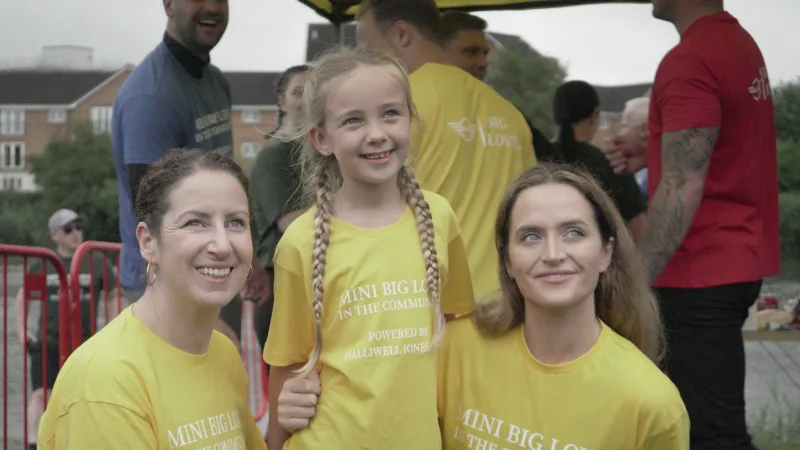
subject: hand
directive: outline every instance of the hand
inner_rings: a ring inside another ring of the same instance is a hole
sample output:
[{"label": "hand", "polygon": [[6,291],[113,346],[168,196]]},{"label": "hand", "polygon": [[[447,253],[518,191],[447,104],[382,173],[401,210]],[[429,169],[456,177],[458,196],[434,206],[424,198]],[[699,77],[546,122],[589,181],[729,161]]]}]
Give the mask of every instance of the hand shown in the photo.
[{"label": "hand", "polygon": [[255,302],[257,305],[261,305],[267,301],[271,293],[271,279],[269,275],[260,264],[253,264],[253,273],[246,283],[244,292],[242,296],[243,300]]},{"label": "hand", "polygon": [[240,340],[238,339],[236,334],[232,328],[229,325],[219,318],[217,318],[214,327],[214,329],[220,332],[229,338],[235,345],[241,357],[244,357],[243,351]]},{"label": "hand", "polygon": [[20,345],[24,347],[25,343],[31,344],[37,342],[35,337],[29,329],[24,333],[22,329],[17,329],[17,339]]},{"label": "hand", "polygon": [[646,167],[646,136],[641,136],[638,138],[631,137],[627,134],[618,134],[608,140],[601,150],[609,161],[615,173],[620,174],[633,174]]},{"label": "hand", "polygon": [[289,379],[284,383],[278,398],[278,424],[285,430],[291,433],[295,431],[308,426],[310,419],[314,417],[315,413],[315,409],[321,389],[320,379],[317,371],[314,370],[304,378],[297,377]]}]

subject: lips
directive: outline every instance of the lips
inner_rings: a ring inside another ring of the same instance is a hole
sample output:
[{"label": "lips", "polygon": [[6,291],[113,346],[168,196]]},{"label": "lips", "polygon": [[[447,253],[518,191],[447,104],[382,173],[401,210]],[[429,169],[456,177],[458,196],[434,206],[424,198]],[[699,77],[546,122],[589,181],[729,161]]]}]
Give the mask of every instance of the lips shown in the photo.
[{"label": "lips", "polygon": [[378,153],[372,153],[361,155],[359,155],[363,158],[370,160],[376,160],[385,158],[389,156],[392,152],[392,150],[389,150],[391,151],[387,151]]},{"label": "lips", "polygon": [[199,267],[195,269],[202,274],[210,277],[215,278],[222,279],[229,276],[233,269],[233,267],[219,268],[203,267]]}]

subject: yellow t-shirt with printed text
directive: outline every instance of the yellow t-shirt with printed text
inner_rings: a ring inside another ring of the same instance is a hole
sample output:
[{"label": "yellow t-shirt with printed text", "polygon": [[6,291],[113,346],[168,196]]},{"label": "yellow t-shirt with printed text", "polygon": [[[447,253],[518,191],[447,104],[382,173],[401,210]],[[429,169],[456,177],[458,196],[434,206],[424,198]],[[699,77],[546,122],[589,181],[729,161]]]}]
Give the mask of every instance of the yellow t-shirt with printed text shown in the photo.
[{"label": "yellow t-shirt with printed text", "polygon": [[538,361],[530,354],[521,325],[499,337],[484,337],[469,317],[450,322],[439,360],[439,403],[444,450],[480,449],[493,450],[689,450],[689,419],[679,392],[669,379],[636,347],[604,324],[598,341],[585,355],[565,364],[547,365]]},{"label": "yellow t-shirt with printed text", "polygon": [[459,221],[468,253],[473,285],[477,299],[499,289],[498,263],[494,240],[494,226],[499,205],[510,184],[522,173],[536,164],[531,132],[521,112],[489,86],[457,67],[427,62],[409,76],[415,106],[419,114],[420,122],[414,131],[414,141],[409,158],[422,187],[445,197],[451,205]]},{"label": "yellow t-shirt with printed text", "polygon": [[[323,345],[319,369],[323,391],[309,426],[293,434],[283,448],[288,450],[323,449],[439,450],[442,446],[436,404],[436,353],[428,350],[432,338],[433,310],[427,295],[426,270],[414,213],[408,207],[403,216],[390,226],[377,229],[360,228],[333,218],[325,272],[322,324]],[[315,208],[311,208],[288,227],[277,247],[275,258],[275,291],[273,315],[264,354],[265,363],[278,368],[308,361],[314,342],[315,328],[312,307],[312,252]],[[445,199],[431,192],[423,192],[432,212],[440,281],[440,302],[445,314],[468,314],[474,306],[465,248],[456,217]]]},{"label": "yellow t-shirt with printed text", "polygon": [[236,348],[229,338],[215,331],[205,354],[197,355],[184,352],[166,343],[136,318],[128,308],[72,353],[60,371],[38,431],[38,449],[43,450],[107,449],[167,450],[266,449],[264,438],[254,422],[248,401],[248,380],[243,364]]}]

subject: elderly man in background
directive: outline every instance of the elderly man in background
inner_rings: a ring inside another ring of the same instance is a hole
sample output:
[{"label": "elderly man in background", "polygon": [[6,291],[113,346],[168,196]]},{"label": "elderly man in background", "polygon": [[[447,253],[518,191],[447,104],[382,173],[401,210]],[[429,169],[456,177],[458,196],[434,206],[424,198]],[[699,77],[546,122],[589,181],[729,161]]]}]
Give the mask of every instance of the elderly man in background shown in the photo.
[{"label": "elderly man in background", "polygon": [[[619,134],[615,138],[615,147],[631,149],[629,155],[630,159],[637,159],[630,164],[645,166],[647,139],[647,123],[650,104],[650,90],[642,96],[627,101],[621,117]],[[609,159],[616,173],[624,173],[626,161],[623,154],[614,148],[609,148],[612,152]],[[645,196],[648,197],[647,180],[647,168],[644,167],[635,172],[636,179]]]}]

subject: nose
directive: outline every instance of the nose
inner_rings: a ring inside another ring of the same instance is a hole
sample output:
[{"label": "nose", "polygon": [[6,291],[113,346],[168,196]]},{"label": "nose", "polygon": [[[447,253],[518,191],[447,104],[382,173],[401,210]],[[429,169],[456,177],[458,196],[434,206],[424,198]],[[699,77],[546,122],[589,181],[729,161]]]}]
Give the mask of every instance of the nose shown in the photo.
[{"label": "nose", "polygon": [[368,126],[367,137],[367,142],[372,145],[384,143],[387,139],[387,136],[380,121],[370,121]]},{"label": "nose", "polygon": [[227,258],[233,251],[226,227],[223,225],[217,225],[214,229],[211,235],[211,238],[207,246],[207,250],[218,258],[223,259]]},{"label": "nose", "polygon": [[562,245],[559,239],[547,239],[544,246],[544,251],[542,256],[542,260],[546,263],[551,264],[557,264],[561,262],[565,259],[565,256]]}]

